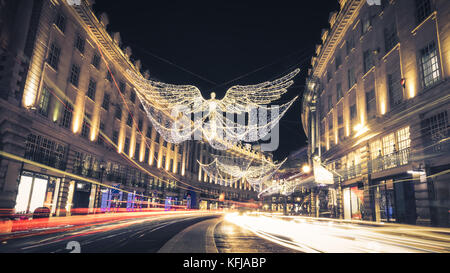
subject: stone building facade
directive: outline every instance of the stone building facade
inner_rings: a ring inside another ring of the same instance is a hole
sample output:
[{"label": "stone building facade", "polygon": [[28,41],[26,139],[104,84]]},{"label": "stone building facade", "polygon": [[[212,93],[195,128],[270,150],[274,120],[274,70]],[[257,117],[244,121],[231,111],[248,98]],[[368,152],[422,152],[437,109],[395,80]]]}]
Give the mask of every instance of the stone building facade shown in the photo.
[{"label": "stone building facade", "polygon": [[[226,200],[245,201],[256,198],[256,192],[246,183],[221,183],[205,175],[196,161],[209,162],[212,154],[218,154],[208,144],[200,141],[188,141],[175,146],[166,142],[157,132],[148,119],[135,93],[133,83],[126,72],[127,68],[141,74],[141,62],[132,60],[132,49],[123,45],[119,33],[109,34],[106,29],[108,22],[107,14],[103,14],[97,18],[92,10],[93,1],[87,0],[80,1],[80,5],[72,5],[66,1],[56,0],[28,0],[2,1],[0,10],[0,207],[4,215],[15,209],[15,213],[28,213],[40,206],[48,206],[54,216],[70,214],[75,208],[90,209],[111,207],[111,198],[128,208],[136,203],[155,202],[164,204],[169,197],[174,204],[187,205],[193,208],[217,208],[219,195],[224,194]],[[240,145],[226,151],[219,151],[222,155],[272,160],[270,156]],[[149,72],[142,72],[143,77],[149,77]]]},{"label": "stone building facade", "polygon": [[309,138],[309,154],[312,161],[318,161],[333,173],[335,181],[334,187],[338,193],[340,218],[440,226],[450,226],[450,179],[449,118],[450,86],[448,81],[450,73],[450,2],[445,0],[393,0],[381,1],[381,5],[370,5],[364,0],[340,0],[340,11],[330,14],[330,28],[322,31],[322,44],[317,45],[303,98],[302,112],[302,124]]}]

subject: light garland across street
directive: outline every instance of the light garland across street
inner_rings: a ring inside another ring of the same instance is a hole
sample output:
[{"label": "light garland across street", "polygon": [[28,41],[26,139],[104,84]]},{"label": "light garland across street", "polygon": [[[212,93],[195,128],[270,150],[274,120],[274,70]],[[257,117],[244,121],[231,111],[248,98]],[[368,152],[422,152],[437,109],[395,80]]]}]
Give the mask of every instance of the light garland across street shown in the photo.
[{"label": "light garland across street", "polygon": [[281,167],[286,161],[286,160],[278,164],[275,164],[268,161],[263,161],[260,163],[255,163],[254,161],[239,157],[235,158],[222,156],[212,155],[214,159],[211,163],[207,164],[198,163],[204,172],[213,179],[217,179],[217,183],[223,185],[227,185],[235,183],[240,180],[248,182],[256,191],[260,192],[268,187],[273,186],[268,184],[272,182],[272,177]]},{"label": "light garland across street", "polygon": [[245,86],[235,86],[229,89],[223,99],[217,101],[215,93],[211,93],[211,99],[205,100],[197,87],[188,85],[173,85],[145,79],[132,70],[127,71],[133,80],[136,87],[136,93],[150,120],[160,135],[168,142],[177,144],[190,139],[194,136],[195,140],[207,140],[211,146],[219,150],[226,150],[241,141],[250,142],[255,142],[266,137],[297,99],[298,97],[280,106],[269,107],[265,105],[278,101],[293,84],[293,78],[301,71],[297,69],[287,75],[279,79],[261,84]]}]

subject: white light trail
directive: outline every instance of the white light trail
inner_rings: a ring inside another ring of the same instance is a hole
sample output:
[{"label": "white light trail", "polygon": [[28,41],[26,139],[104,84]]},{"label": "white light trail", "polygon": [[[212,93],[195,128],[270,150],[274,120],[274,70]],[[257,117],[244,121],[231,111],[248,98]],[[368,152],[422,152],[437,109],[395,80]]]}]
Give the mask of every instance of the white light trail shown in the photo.
[{"label": "white light trail", "polygon": [[332,253],[407,253],[450,252],[450,229],[445,229],[446,235],[431,232],[425,228],[403,225],[370,226],[358,224],[344,223],[329,221],[319,221],[297,217],[291,217],[286,219],[281,217],[270,217],[262,215],[255,216],[249,215],[228,214],[225,218],[228,221],[253,232],[257,235],[263,238],[279,244],[299,251],[311,253],[319,252]]}]

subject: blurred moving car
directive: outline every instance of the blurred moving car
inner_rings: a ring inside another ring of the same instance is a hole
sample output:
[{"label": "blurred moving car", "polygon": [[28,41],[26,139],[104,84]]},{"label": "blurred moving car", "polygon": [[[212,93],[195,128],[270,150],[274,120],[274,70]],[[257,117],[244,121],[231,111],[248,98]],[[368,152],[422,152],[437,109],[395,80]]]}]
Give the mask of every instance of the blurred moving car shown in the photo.
[{"label": "blurred moving car", "polygon": [[49,208],[45,207],[40,207],[34,210],[32,219],[40,219],[49,218],[51,212]]}]

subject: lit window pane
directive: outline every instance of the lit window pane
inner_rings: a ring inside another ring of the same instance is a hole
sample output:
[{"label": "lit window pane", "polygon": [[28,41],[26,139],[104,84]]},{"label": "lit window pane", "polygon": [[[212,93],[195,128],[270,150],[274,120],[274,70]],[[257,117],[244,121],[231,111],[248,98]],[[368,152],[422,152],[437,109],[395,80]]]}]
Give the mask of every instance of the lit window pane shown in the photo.
[{"label": "lit window pane", "polygon": [[47,180],[36,178],[35,178],[32,195],[30,203],[30,212],[34,212],[35,209],[43,206],[45,200],[47,187]]},{"label": "lit window pane", "polygon": [[27,213],[28,202],[29,200],[32,182],[32,177],[24,176],[22,176],[19,185],[18,192],[16,200],[15,213]]}]

